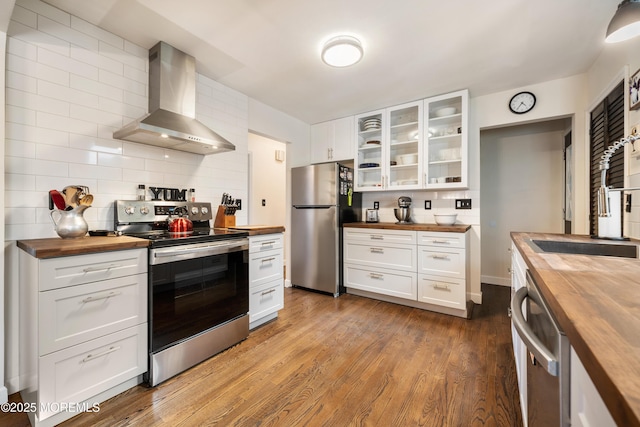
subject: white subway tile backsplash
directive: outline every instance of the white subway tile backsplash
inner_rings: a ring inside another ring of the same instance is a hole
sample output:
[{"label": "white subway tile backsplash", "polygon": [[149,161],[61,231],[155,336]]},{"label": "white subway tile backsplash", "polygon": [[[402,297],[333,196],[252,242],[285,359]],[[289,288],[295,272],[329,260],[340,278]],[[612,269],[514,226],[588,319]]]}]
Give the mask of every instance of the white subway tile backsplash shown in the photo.
[{"label": "white subway tile backsplash", "polygon": [[122,75],[115,74],[105,70],[99,70],[99,81],[104,84],[131,92],[140,96],[144,96],[146,93],[146,85],[130,79]]},{"label": "white subway tile backsplash", "polygon": [[35,191],[35,176],[31,175],[19,174],[5,173],[5,191]]},{"label": "white subway tile backsplash", "polygon": [[28,76],[11,71],[7,71],[5,76],[6,80],[6,87],[26,92],[33,93],[37,92],[37,79],[33,77]]},{"label": "white subway tile backsplash", "polygon": [[128,78],[144,85],[148,85],[148,74],[146,71],[138,69],[128,65],[124,65],[123,71],[123,75]]},{"label": "white subway tile backsplash", "polygon": [[62,24],[39,14],[38,21],[38,30],[75,45],[88,49],[97,51],[99,47],[99,41],[93,37],[87,35],[70,27],[69,24]]},{"label": "white subway tile backsplash", "polygon": [[114,34],[95,26],[84,20],[74,16],[71,16],[70,27],[100,41],[110,44],[117,48],[122,49],[124,48],[124,39]]},{"label": "white subway tile backsplash", "polygon": [[148,49],[145,48],[132,43],[124,39],[124,51],[133,55],[134,57],[141,58],[143,63],[141,69],[148,71],[146,67],[148,56]]},{"label": "white subway tile backsplash", "polygon": [[6,190],[4,194],[5,204],[5,208],[23,208],[43,206],[48,205],[48,194],[41,191],[22,191]]},{"label": "white subway tile backsplash", "polygon": [[120,88],[115,88],[106,84],[75,75],[71,75],[69,85],[71,88],[91,94],[119,101],[123,101],[123,90]]},{"label": "white subway tile backsplash", "polygon": [[75,89],[65,86],[40,80],[37,85],[37,94],[50,98],[70,103],[77,104],[89,107],[97,107],[99,103],[99,97],[96,95],[88,93],[84,91]]},{"label": "white subway tile backsplash", "polygon": [[147,65],[146,67],[148,53],[146,50],[144,56],[139,56],[123,49],[121,49],[107,43],[100,41],[99,44],[99,53],[111,59],[141,70],[146,71]]},{"label": "white subway tile backsplash", "polygon": [[123,155],[133,157],[152,159],[161,160],[165,160],[165,150],[162,148],[140,144],[123,141]]},{"label": "white subway tile backsplash", "polygon": [[37,48],[36,46],[16,38],[9,38],[7,41],[7,52],[20,57],[34,61],[38,60],[37,59]]},{"label": "white subway tile backsplash", "polygon": [[36,144],[32,142],[21,141],[6,139],[5,142],[5,155],[7,156],[29,158],[35,158],[35,148]]},{"label": "white subway tile backsplash", "polygon": [[5,208],[4,217],[5,224],[36,224],[36,208],[19,208],[13,207],[11,208]]},{"label": "white subway tile backsplash", "polygon": [[81,164],[71,165],[69,171],[69,177],[72,178],[92,179],[105,180],[111,180],[122,181],[122,169],[118,168]]},{"label": "white subway tile backsplash", "polygon": [[37,14],[16,4],[12,12],[11,18],[12,20],[24,25],[35,29],[37,26]]},{"label": "white subway tile backsplash", "polygon": [[[122,75],[124,66],[122,63],[113,60],[100,55],[96,51],[92,51],[78,46],[71,46],[70,53],[70,57],[80,62],[92,65],[98,68],[106,70],[116,74]],[[98,80],[97,70],[95,80]]]},{"label": "white subway tile backsplash", "polygon": [[77,163],[94,165],[97,164],[97,153],[90,151],[64,147],[59,147],[41,144],[36,147],[36,158],[42,160],[65,162],[69,163],[69,172],[73,166],[74,167],[73,163]]},{"label": "white subway tile backsplash", "polygon": [[69,136],[68,132],[54,130],[37,127],[27,126],[21,124],[6,122],[5,133],[6,138],[15,140],[46,144],[51,144],[63,146],[68,146],[69,140]]},{"label": "white subway tile backsplash", "polygon": [[97,136],[97,124],[92,122],[80,120],[76,119],[43,112],[37,112],[36,119],[37,126],[43,128],[74,133],[91,136]]},{"label": "white subway tile backsplash", "polygon": [[145,113],[148,112],[148,99],[146,95],[144,96],[139,95],[129,92],[124,92],[124,100],[123,98],[125,104],[137,107],[143,109]]},{"label": "white subway tile backsplash", "polygon": [[[116,154],[121,158],[122,148],[122,142],[118,140],[99,138],[76,134],[70,134],[69,141],[69,147],[79,149],[95,151],[99,153],[107,153]],[[100,160],[98,158],[98,164],[100,164]]]},{"label": "white subway tile backsplash", "polygon": [[12,105],[7,105],[5,111],[5,118],[7,122],[23,124],[23,125],[34,126],[35,124],[35,116],[36,112],[33,110],[20,107]]},{"label": "white subway tile backsplash", "polygon": [[[72,118],[88,122],[109,126],[118,127],[122,125],[122,115],[111,113],[103,110],[91,108],[79,105],[72,104],[70,107],[70,111],[69,116]],[[97,135],[97,129],[96,131],[96,137]]]},{"label": "white subway tile backsplash", "polygon": [[57,99],[38,95],[13,89],[7,89],[6,94],[6,103],[13,106],[25,108],[35,111],[39,111],[68,116],[69,114],[69,103]]},{"label": "white subway tile backsplash", "polygon": [[98,80],[98,69],[95,65],[82,62],[66,56],[64,56],[46,49],[38,48],[38,62],[56,69],[61,70],[82,76],[89,79]]},{"label": "white subway tile backsplash", "polygon": [[37,31],[30,27],[12,20],[9,25],[7,32],[8,36],[16,38],[25,42],[33,44],[56,52],[65,55],[69,55],[69,43],[60,39],[40,31]]},{"label": "white subway tile backsplash", "polygon": [[49,5],[41,1],[37,0],[17,0],[16,4],[36,13],[39,15],[43,15],[61,24],[68,26],[70,25],[71,15],[59,9]]}]

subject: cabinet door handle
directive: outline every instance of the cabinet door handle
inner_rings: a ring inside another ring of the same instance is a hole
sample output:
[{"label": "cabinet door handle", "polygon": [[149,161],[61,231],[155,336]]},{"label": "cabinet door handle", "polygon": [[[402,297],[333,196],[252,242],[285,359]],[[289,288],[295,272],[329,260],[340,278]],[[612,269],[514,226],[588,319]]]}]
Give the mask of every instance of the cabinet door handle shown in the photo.
[{"label": "cabinet door handle", "polygon": [[263,296],[268,295],[276,291],[275,289],[270,289],[270,290],[262,292],[261,295]]},{"label": "cabinet door handle", "polygon": [[375,273],[371,273],[369,274],[370,278],[375,279],[383,279],[384,277],[384,275],[383,274]]},{"label": "cabinet door handle", "polygon": [[372,240],[384,240],[384,236],[380,235],[371,235],[370,238]]},{"label": "cabinet door handle", "polygon": [[94,354],[88,354],[83,360],[82,358],[82,363],[85,363],[100,357],[107,355],[116,351],[120,349],[121,347],[119,346],[115,347],[113,346],[109,348],[109,349],[97,354],[93,355]]},{"label": "cabinet door handle", "polygon": [[372,247],[371,249],[370,247],[370,252],[373,253],[383,254],[384,253],[384,249],[382,248],[376,248]]},{"label": "cabinet door handle", "polygon": [[432,255],[432,258],[436,259],[447,260],[450,258],[446,255],[440,255],[434,254],[436,255]]},{"label": "cabinet door handle", "polygon": [[88,267],[82,270],[82,271],[86,273],[104,271],[120,267],[120,265],[118,264],[110,264],[106,266],[94,267]]},{"label": "cabinet door handle", "polygon": [[93,297],[95,296],[90,296],[80,301],[82,302],[79,303],[83,304],[99,300],[107,299],[121,294],[121,292],[117,292],[113,291],[107,294],[99,296]]},{"label": "cabinet door handle", "polygon": [[433,286],[434,289],[448,290],[450,289],[448,284],[434,283]]},{"label": "cabinet door handle", "polygon": [[276,259],[275,257],[270,257],[272,258],[266,258],[261,260],[262,263],[267,262],[268,262],[272,261]]}]

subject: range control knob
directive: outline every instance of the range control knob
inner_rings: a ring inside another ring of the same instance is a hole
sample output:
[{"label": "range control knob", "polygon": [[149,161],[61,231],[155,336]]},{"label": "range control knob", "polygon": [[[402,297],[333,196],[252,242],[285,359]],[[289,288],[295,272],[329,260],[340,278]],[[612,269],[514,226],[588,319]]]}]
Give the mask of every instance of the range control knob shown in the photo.
[{"label": "range control knob", "polygon": [[208,208],[206,207],[202,207],[201,209],[201,213],[204,215],[206,215],[208,212]]},{"label": "range control knob", "polygon": [[146,206],[142,206],[140,209],[140,213],[143,215],[147,215],[149,212],[149,208]]},{"label": "range control knob", "polygon": [[126,206],[124,210],[127,215],[133,215],[135,212],[135,207],[131,206]]},{"label": "range control knob", "polygon": [[191,212],[193,215],[197,215],[198,213],[198,208],[197,206],[193,206],[192,208],[191,206]]}]

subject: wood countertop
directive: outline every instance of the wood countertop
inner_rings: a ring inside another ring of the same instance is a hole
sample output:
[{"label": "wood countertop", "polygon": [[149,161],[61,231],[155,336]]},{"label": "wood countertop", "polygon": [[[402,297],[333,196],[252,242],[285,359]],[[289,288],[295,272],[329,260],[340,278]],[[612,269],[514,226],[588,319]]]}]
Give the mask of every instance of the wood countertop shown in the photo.
[{"label": "wood countertop", "polygon": [[85,237],[73,239],[51,238],[23,240],[17,241],[18,247],[35,257],[41,259],[85,254],[139,248],[148,248],[149,240],[125,236],[85,236]]},{"label": "wood countertop", "polygon": [[463,225],[457,224],[449,226],[443,226],[435,224],[420,224],[416,223],[408,224],[398,224],[390,222],[367,223],[365,222],[357,222],[353,223],[347,223],[343,225],[344,227],[361,228],[383,229],[400,230],[423,231],[450,232],[464,233],[470,229],[471,225]]},{"label": "wood countertop", "polygon": [[539,288],[580,359],[617,424],[621,426],[640,426],[640,259],[537,252],[527,241],[533,239],[570,241],[596,243],[640,245],[640,241],[618,242],[592,239],[588,236],[514,232],[510,235],[522,255]]},{"label": "wood countertop", "polygon": [[247,225],[243,226],[239,226],[229,227],[229,229],[247,231],[250,237],[251,236],[269,234],[278,233],[282,233],[286,230],[284,226],[260,225]]}]

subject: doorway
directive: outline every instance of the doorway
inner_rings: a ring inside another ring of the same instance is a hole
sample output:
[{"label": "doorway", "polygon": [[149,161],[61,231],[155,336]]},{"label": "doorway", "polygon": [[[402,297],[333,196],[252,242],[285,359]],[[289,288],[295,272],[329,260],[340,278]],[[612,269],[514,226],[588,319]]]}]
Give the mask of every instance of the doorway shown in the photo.
[{"label": "doorway", "polygon": [[285,225],[286,217],[286,152],[287,144],[270,138],[252,133],[248,134],[249,169],[249,184],[248,223],[252,225]]},{"label": "doorway", "polygon": [[485,130],[480,132],[480,185],[481,263],[481,282],[509,286],[511,281],[509,270],[511,262],[509,250],[511,243],[510,232],[515,231],[562,233],[564,229],[564,163],[563,159],[564,137],[571,126],[571,118]]}]

